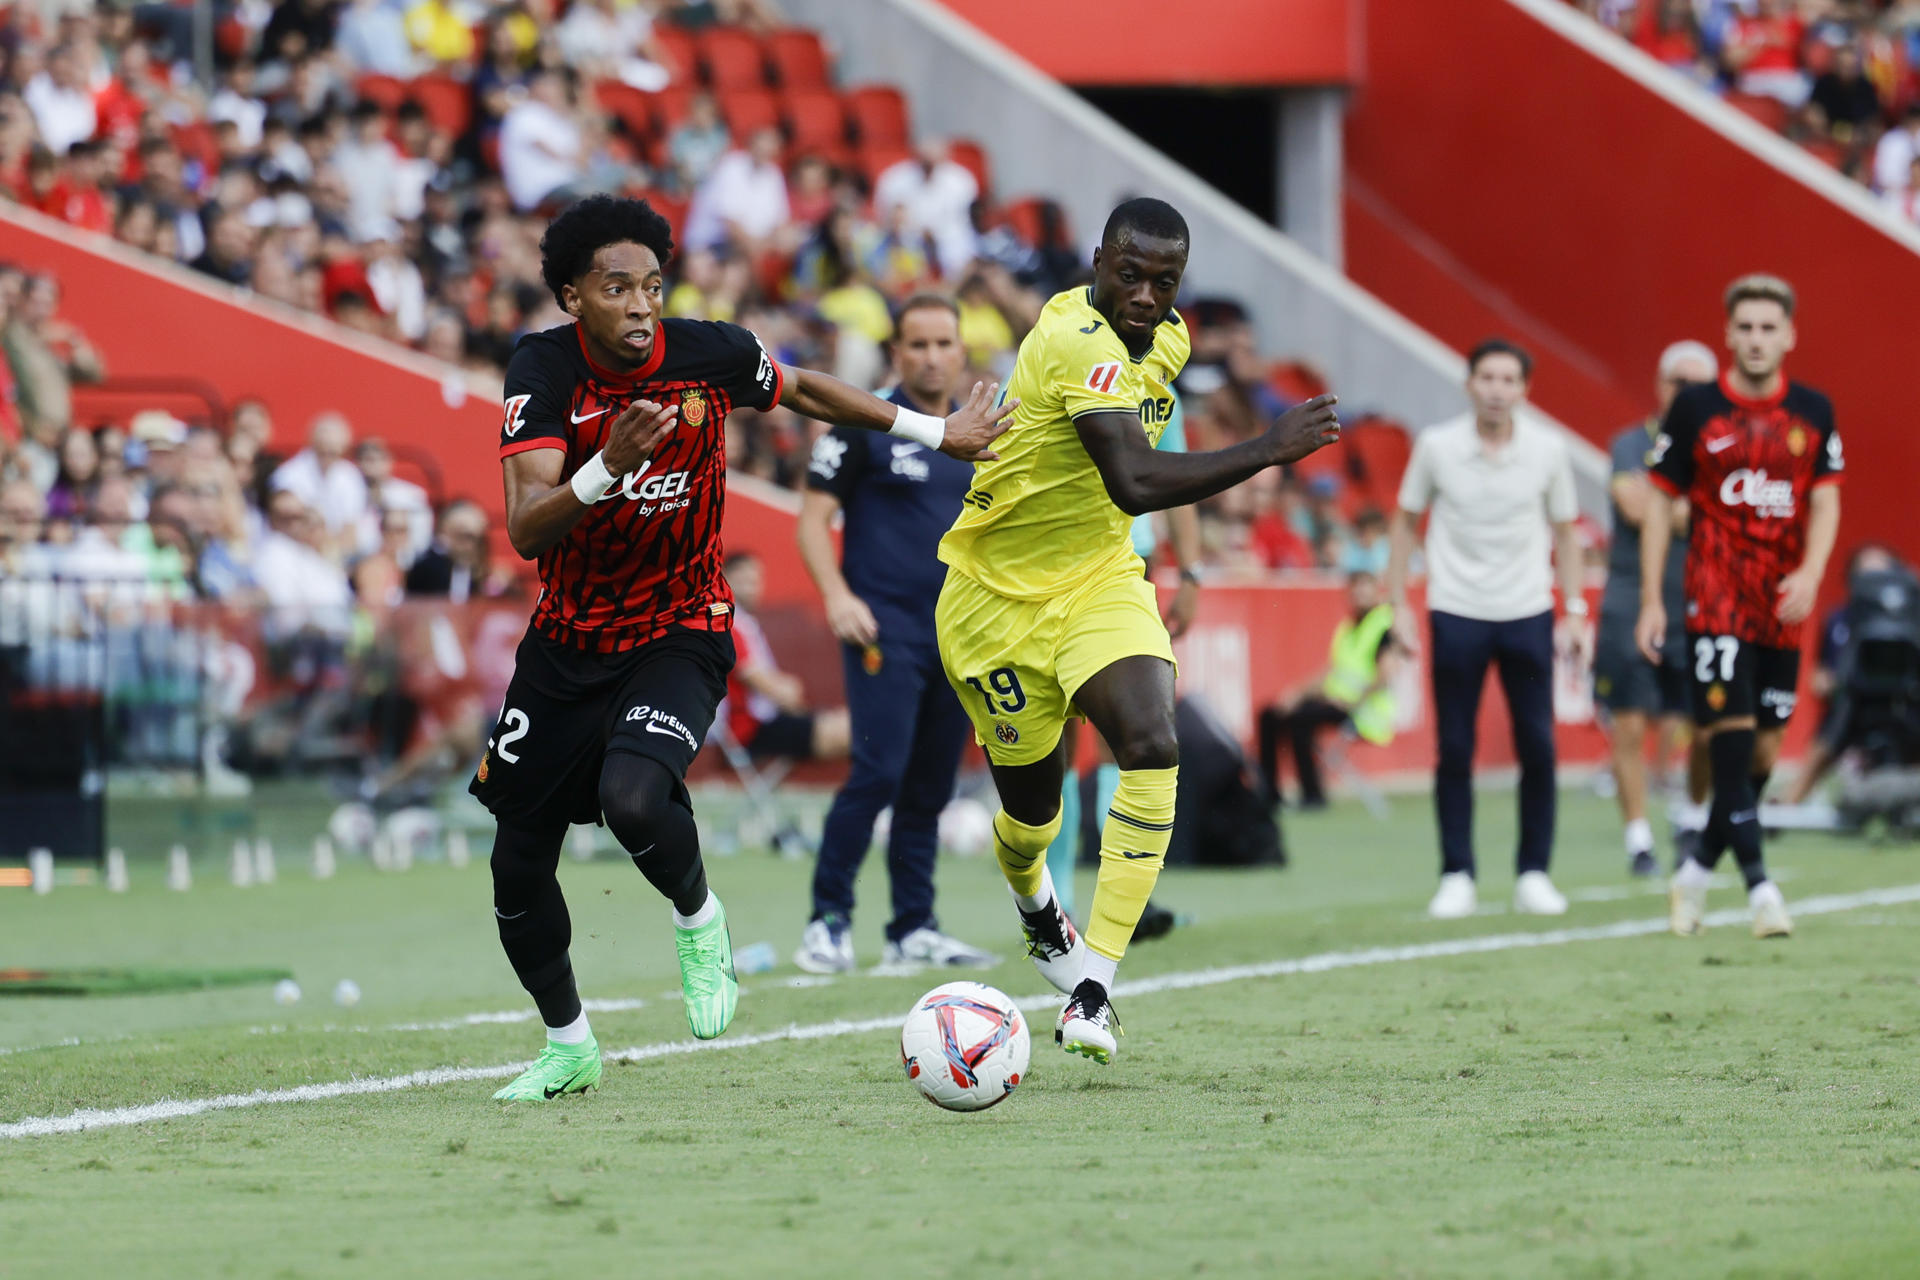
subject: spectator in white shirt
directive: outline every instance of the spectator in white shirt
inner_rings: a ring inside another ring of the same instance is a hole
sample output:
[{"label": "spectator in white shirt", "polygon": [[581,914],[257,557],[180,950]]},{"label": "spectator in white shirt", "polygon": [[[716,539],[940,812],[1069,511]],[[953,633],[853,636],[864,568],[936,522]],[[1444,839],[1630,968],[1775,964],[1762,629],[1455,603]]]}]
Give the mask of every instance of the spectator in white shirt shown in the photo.
[{"label": "spectator in white shirt", "polygon": [[507,193],[517,210],[528,211],[581,179],[581,130],[572,116],[568,82],[560,72],[549,69],[534,74],[525,97],[508,109],[501,128],[499,162]]},{"label": "spectator in white shirt", "polygon": [[206,115],[210,122],[230,121],[236,126],[238,143],[251,153],[260,147],[268,114],[266,103],[254,94],[255,69],[251,61],[243,58],[235,63],[227,72],[222,86],[209,101]]},{"label": "spectator in white shirt", "polygon": [[270,486],[274,492],[291,491],[320,517],[331,544],[337,548],[349,548],[357,536],[368,506],[368,488],[363,474],[346,455],[352,443],[352,431],[346,420],[336,412],[318,415],[310,428],[309,445],[275,469]]},{"label": "spectator in white shirt", "polygon": [[948,147],[944,141],[930,140],[920,144],[916,157],[897,162],[880,173],[874,188],[873,204],[877,220],[885,224],[896,205],[905,207],[907,231],[930,242],[943,275],[957,277],[976,256],[977,234],[973,226],[972,207],[979,195],[978,183],[971,171],[948,158]]},{"label": "spectator in white shirt", "polygon": [[55,155],[64,155],[74,143],[91,138],[97,129],[97,115],[93,96],[87,85],[76,54],[70,47],[63,45],[49,53],[45,69],[31,79],[23,91],[22,98],[33,114],[43,142]]},{"label": "spectator in white shirt", "polygon": [[[1512,343],[1492,338],[1469,353],[1467,390],[1473,411],[1419,433],[1403,479],[1392,529],[1387,588],[1397,638],[1411,651],[1418,647],[1418,629],[1406,600],[1408,568],[1421,514],[1431,511],[1426,540],[1432,683],[1438,754],[1434,797],[1442,854],[1441,884],[1428,909],[1434,919],[1462,918],[1477,910],[1472,823],[1475,732],[1486,669],[1496,664],[1512,720],[1513,745],[1520,764],[1516,911],[1560,915],[1567,904],[1549,879],[1557,800],[1552,692],[1555,647],[1573,648],[1583,658],[1591,649],[1571,464],[1565,441],[1548,429],[1520,418],[1531,374],[1531,357]],[[1551,554],[1557,561],[1564,617],[1554,624]]]},{"label": "spectator in white shirt", "polygon": [[363,246],[367,254],[366,277],[380,311],[391,318],[398,335],[409,343],[416,343],[425,335],[427,324],[427,297],[424,281],[418,266],[405,252],[403,231],[398,223],[388,218],[376,229],[373,237]]},{"label": "spectator in white shirt", "polygon": [[403,13],[398,5],[387,0],[353,0],[339,15],[334,48],[358,71],[409,79],[422,68],[407,37]]},{"label": "spectator in white shirt", "polygon": [[710,93],[703,91],[694,96],[690,103],[688,116],[669,133],[667,145],[669,164],[683,189],[690,191],[698,188],[731,145],[730,133],[719,115],[716,102]]},{"label": "spectator in white shirt", "polygon": [[728,152],[714,166],[690,203],[685,236],[690,248],[703,249],[730,244],[752,259],[765,249],[780,246],[791,218],[786,177],[778,162],[783,143],[776,129],[766,128],[753,133],[746,149]]},{"label": "spectator in white shirt", "polygon": [[591,79],[614,77],[633,87],[648,92],[657,92],[667,87],[673,78],[653,40],[651,16],[643,4],[631,3],[621,9],[614,0],[575,0],[553,35],[566,62]]},{"label": "spectator in white shirt", "polygon": [[403,157],[387,136],[386,118],[374,101],[362,100],[352,108],[349,137],[332,152],[331,164],[347,185],[349,200],[349,230],[356,240],[370,239],[393,215]]},{"label": "spectator in white shirt", "polygon": [[367,484],[368,495],[367,510],[359,532],[358,549],[363,553],[372,553],[381,545],[383,518],[396,513],[407,521],[407,534],[400,564],[403,569],[428,547],[433,535],[433,512],[428,494],[422,487],[393,475],[393,455],[384,440],[368,437],[355,450],[355,460]]},{"label": "spectator in white shirt", "polygon": [[308,628],[339,640],[348,634],[351,624],[352,589],[344,569],[319,549],[325,542],[323,519],[293,491],[282,490],[270,496],[267,507],[268,531],[259,543],[253,562],[253,578],[269,606],[262,626],[269,638],[278,642]]},{"label": "spectator in white shirt", "polygon": [[1905,192],[1909,186],[1913,162],[1920,157],[1920,101],[1908,106],[1900,127],[1887,131],[1876,145],[1873,162],[1873,185],[1884,196],[1894,196]]}]

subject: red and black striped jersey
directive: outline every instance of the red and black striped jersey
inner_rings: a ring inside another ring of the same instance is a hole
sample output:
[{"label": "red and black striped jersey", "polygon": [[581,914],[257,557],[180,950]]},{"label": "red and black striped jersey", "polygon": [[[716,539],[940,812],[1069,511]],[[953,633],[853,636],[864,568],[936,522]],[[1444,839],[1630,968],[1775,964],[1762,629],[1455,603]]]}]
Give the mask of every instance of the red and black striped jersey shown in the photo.
[{"label": "red and black striped jersey", "polygon": [[627,651],[678,627],[725,631],[731,626],[732,598],[721,569],[726,466],[724,420],[736,404],[765,410],[780,400],[782,374],[753,333],[733,324],[668,318],[659,324],[649,361],[630,375],[607,370],[590,359],[578,324],[525,335],[517,345],[507,370],[500,457],[542,447],[565,451],[567,478],[603,447],[610,423],[636,398],[680,405],[678,422],[642,469],[620,478],[566,536],[537,559],[542,591],[531,618],[534,629],[563,644],[600,654]]},{"label": "red and black striped jersey", "polygon": [[1690,538],[1686,565],[1687,631],[1732,636],[1761,646],[1798,648],[1799,625],[1783,623],[1776,615],[1779,582],[1798,567],[1804,555],[1809,493],[1818,484],[1839,482],[1845,464],[1830,401],[1818,391],[1784,380],[1780,394],[1769,400],[1750,400],[1735,393],[1724,375],[1719,382],[1686,387],[1672,401],[1651,456],[1650,479],[1662,491],[1690,500]]}]

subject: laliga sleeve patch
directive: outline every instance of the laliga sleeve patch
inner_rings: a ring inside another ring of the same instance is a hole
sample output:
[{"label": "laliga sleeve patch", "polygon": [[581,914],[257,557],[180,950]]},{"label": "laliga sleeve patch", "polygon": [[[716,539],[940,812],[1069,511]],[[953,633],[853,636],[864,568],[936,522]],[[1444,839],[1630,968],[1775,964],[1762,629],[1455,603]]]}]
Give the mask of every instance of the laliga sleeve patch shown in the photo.
[{"label": "laliga sleeve patch", "polygon": [[1121,365],[1117,362],[1106,362],[1095,365],[1090,371],[1085,384],[1089,389],[1101,394],[1111,394],[1116,386],[1121,374]]}]

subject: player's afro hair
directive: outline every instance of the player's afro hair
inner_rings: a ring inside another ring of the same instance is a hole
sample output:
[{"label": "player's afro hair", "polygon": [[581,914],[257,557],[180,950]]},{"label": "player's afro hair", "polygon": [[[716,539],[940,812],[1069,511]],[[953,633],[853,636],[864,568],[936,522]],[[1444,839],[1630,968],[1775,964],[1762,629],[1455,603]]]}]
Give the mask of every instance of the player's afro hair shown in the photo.
[{"label": "player's afro hair", "polygon": [[551,221],[541,240],[542,278],[557,301],[564,305],[562,290],[590,270],[596,251],[613,243],[634,242],[653,250],[663,269],[672,257],[674,247],[670,222],[642,199],[595,195],[572,203]]},{"label": "player's afro hair", "polygon": [[1136,234],[1176,242],[1184,248],[1190,245],[1189,230],[1184,217],[1167,202],[1152,197],[1140,197],[1124,201],[1112,211],[1104,229],[1101,244],[1116,247]]}]

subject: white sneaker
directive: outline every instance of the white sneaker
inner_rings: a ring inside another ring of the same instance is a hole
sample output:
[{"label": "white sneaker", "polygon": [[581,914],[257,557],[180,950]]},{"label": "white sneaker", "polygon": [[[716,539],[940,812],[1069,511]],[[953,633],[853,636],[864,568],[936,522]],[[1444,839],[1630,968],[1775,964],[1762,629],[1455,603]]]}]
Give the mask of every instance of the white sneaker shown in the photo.
[{"label": "white sneaker", "polygon": [[1752,933],[1757,938],[1788,937],[1792,932],[1792,925],[1784,904],[1784,899],[1776,884],[1768,880],[1754,887],[1749,894],[1753,912]]},{"label": "white sneaker", "polygon": [[[1703,873],[1695,880],[1677,872],[1668,885],[1670,931],[1680,937],[1694,937],[1702,935],[1706,931],[1704,920],[1707,884]],[[1694,864],[1683,864],[1683,872],[1685,867]]]},{"label": "white sneaker", "polygon": [[941,967],[988,969],[999,965],[999,957],[929,927],[924,927],[911,932],[897,942],[887,941],[883,954],[883,965],[915,963]]},{"label": "white sneaker", "polygon": [[1567,899],[1553,885],[1547,873],[1540,871],[1528,871],[1520,875],[1515,883],[1513,905],[1515,912],[1521,914],[1556,916],[1565,914],[1568,907]]},{"label": "white sneaker", "polygon": [[1474,877],[1468,872],[1443,873],[1437,892],[1429,903],[1428,914],[1431,918],[1445,920],[1467,918],[1477,911],[1477,891]]},{"label": "white sneaker", "polygon": [[822,975],[852,972],[856,967],[850,929],[843,923],[820,919],[809,922],[804,931],[801,944],[794,956],[794,963],[805,972]]}]

